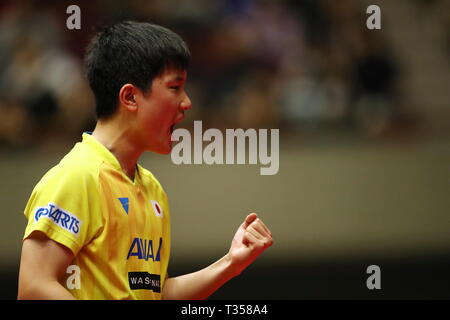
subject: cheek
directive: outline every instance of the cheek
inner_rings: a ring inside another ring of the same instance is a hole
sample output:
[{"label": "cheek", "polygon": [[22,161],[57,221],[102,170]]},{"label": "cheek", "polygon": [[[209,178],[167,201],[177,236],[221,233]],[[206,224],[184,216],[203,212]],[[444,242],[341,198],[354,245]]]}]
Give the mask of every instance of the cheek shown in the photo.
[{"label": "cheek", "polygon": [[177,101],[169,95],[162,95],[154,96],[151,102],[149,101],[142,106],[140,118],[140,127],[146,132],[154,136],[160,136],[165,135],[170,132],[170,128],[177,114],[178,106]]},{"label": "cheek", "polygon": [[169,112],[160,109],[158,112],[153,112],[149,114],[144,124],[143,130],[146,132],[147,137],[153,140],[166,140],[167,135],[170,134],[170,128],[172,124],[172,119]]},{"label": "cheek", "polygon": [[166,126],[171,126],[177,114],[178,108],[178,106],[176,102],[172,100],[169,99],[163,103],[159,109],[158,112],[157,118],[161,125]]},{"label": "cheek", "polygon": [[164,110],[159,105],[155,104],[149,104],[142,108],[141,111],[140,120],[141,124],[147,128],[150,127],[154,128],[156,126],[164,119]]}]

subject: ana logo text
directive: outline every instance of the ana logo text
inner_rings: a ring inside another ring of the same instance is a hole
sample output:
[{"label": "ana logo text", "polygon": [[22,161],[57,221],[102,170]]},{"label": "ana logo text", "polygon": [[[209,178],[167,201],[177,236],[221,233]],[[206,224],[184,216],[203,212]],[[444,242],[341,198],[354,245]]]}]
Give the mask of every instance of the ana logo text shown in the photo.
[{"label": "ana logo text", "polygon": [[135,237],[132,242],[127,256],[127,261],[131,257],[135,256],[139,259],[143,259],[147,261],[150,259],[156,262],[160,261],[160,256],[163,240],[160,236],[158,248],[155,256],[155,253],[152,240],[144,239]]}]

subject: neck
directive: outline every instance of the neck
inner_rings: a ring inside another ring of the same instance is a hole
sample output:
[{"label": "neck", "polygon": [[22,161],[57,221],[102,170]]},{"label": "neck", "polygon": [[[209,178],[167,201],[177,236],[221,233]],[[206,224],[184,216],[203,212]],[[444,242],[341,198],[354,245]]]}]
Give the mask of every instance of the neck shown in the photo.
[{"label": "neck", "polygon": [[107,148],[118,160],[124,173],[132,180],[134,180],[136,165],[139,158],[143,151],[138,148],[129,138],[133,136],[129,134],[126,126],[121,126],[118,121],[108,120],[99,120],[92,135],[95,138]]}]

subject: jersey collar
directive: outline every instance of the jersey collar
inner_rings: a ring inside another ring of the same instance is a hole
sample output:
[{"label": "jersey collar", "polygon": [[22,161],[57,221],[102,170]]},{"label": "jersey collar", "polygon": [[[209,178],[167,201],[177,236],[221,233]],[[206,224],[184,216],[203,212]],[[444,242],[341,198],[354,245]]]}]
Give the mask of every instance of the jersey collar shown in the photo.
[{"label": "jersey collar", "polygon": [[121,166],[117,158],[100,142],[92,136],[92,132],[84,132],[82,136],[82,142],[95,150],[95,152],[101,156],[104,160],[110,164],[115,168],[119,170],[121,170]]},{"label": "jersey collar", "polygon": [[121,172],[131,183],[135,184],[138,180],[138,178],[142,169],[138,163],[136,166],[136,170],[134,180],[133,182],[123,171],[119,161],[104,145],[92,136],[92,132],[84,132],[82,136],[82,142],[95,150],[95,152],[101,156],[101,158],[105,160],[108,164],[112,165],[115,169]]}]

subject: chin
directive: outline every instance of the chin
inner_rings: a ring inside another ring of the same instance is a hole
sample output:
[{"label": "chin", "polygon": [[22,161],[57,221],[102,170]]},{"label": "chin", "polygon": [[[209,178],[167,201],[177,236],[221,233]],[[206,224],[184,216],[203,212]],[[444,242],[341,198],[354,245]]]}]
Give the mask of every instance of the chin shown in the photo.
[{"label": "chin", "polygon": [[166,155],[170,153],[172,149],[172,146],[170,142],[168,145],[161,145],[157,147],[150,148],[147,150],[154,153]]},{"label": "chin", "polygon": [[168,135],[164,135],[158,138],[150,139],[147,142],[146,150],[154,153],[166,155],[170,153],[171,152],[173,143],[171,137],[171,131]]}]

